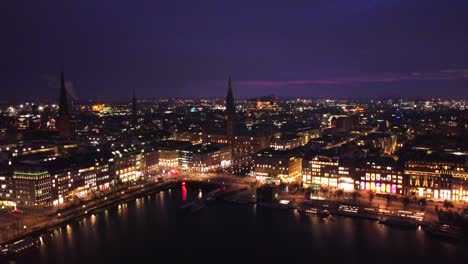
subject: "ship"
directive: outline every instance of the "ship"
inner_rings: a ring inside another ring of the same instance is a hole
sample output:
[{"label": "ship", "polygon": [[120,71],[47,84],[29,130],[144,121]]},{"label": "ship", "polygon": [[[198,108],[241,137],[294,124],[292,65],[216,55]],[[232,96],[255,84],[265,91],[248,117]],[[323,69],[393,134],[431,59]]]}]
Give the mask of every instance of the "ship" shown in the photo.
[{"label": "ship", "polygon": [[303,205],[299,205],[297,209],[298,211],[299,212],[305,214],[311,214],[323,217],[325,218],[329,216],[330,214],[328,210],[314,207],[305,205],[301,204]]},{"label": "ship", "polygon": [[26,238],[13,242],[13,243],[2,246],[0,246],[0,251],[3,256],[9,256],[17,254],[27,249],[35,246],[39,243],[39,239],[32,237],[26,237]]},{"label": "ship", "polygon": [[436,225],[431,225],[426,228],[425,230],[428,234],[438,238],[445,239],[453,241],[457,241],[463,238],[464,234],[463,229],[459,227],[451,225],[443,224],[434,224]]},{"label": "ship", "polygon": [[382,216],[380,220],[379,221],[380,224],[385,224],[385,225],[402,227],[407,228],[418,228],[421,224],[411,218],[407,217],[397,216],[393,216],[387,215],[389,216]]}]

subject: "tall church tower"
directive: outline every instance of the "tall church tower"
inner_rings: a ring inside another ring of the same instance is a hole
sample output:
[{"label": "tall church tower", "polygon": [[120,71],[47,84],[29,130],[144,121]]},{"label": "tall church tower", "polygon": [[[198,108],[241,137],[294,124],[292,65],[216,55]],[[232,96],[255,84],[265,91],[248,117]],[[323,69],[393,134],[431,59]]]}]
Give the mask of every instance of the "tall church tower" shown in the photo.
[{"label": "tall church tower", "polygon": [[234,156],[234,135],[235,121],[236,111],[235,107],[233,94],[231,82],[231,78],[229,75],[228,84],[228,88],[226,100],[226,117],[227,137],[228,143],[231,147],[231,155]]},{"label": "tall church tower", "polygon": [[69,109],[68,108],[67,91],[65,85],[64,74],[62,71],[61,76],[61,82],[59,100],[59,107],[57,123],[56,127],[57,127],[59,133],[59,137],[64,138],[68,138],[72,136],[72,131],[71,126]]}]

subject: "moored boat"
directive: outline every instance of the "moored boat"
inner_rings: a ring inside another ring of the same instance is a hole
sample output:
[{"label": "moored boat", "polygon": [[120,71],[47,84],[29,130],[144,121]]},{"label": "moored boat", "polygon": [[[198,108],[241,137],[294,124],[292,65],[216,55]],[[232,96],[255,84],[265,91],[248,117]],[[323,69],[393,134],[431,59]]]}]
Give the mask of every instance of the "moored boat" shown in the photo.
[{"label": "moored boat", "polygon": [[323,217],[328,217],[330,214],[328,210],[310,206],[302,205],[300,205],[297,209],[300,213],[317,215]]},{"label": "moored boat", "polygon": [[446,239],[454,241],[458,241],[462,238],[464,234],[463,230],[459,227],[454,226],[445,224],[438,224],[436,225],[432,225],[427,227],[425,230],[428,234],[439,238]]},{"label": "moored boat", "polygon": [[36,246],[39,241],[37,238],[30,237],[26,237],[26,238],[16,241],[10,244],[4,246],[0,248],[0,251],[3,256],[8,256],[13,255],[19,253],[28,248],[30,248]]},{"label": "moored boat", "polygon": [[395,216],[383,216],[379,221],[379,223],[387,225],[394,226],[409,228],[418,228],[420,225],[421,224],[417,222],[412,219],[407,217]]}]

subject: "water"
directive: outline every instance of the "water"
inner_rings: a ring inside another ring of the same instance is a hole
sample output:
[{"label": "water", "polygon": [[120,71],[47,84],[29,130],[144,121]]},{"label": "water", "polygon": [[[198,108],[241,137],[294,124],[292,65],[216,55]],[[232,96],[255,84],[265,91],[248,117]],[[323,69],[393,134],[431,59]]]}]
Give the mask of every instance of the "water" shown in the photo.
[{"label": "water", "polygon": [[117,206],[61,228],[43,236],[43,244],[37,248],[26,251],[9,262],[18,264],[41,263],[53,264],[58,263],[166,263],[198,263],[202,262],[218,263],[238,261],[244,263],[276,263],[280,260],[291,262],[302,262],[335,263],[339,261],[367,263],[402,263],[429,261],[442,261],[446,263],[465,263],[468,258],[467,242],[452,244],[429,237],[421,230],[404,230],[381,225],[374,221],[332,216],[325,220],[312,216],[302,216],[292,211],[282,211],[247,205],[238,205],[218,202],[192,214],[182,213],[179,208],[183,200],[192,200],[204,195],[197,190],[175,189],[151,195],[123,205]]}]

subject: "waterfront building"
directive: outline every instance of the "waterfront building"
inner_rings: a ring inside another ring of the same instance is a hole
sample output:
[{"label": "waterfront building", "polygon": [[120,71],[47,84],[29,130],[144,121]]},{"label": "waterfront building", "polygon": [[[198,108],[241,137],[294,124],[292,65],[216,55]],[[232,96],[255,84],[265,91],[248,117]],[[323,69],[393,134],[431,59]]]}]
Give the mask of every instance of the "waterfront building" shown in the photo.
[{"label": "waterfront building", "polygon": [[69,196],[71,192],[75,187],[72,180],[76,180],[77,170],[73,163],[67,160],[58,159],[53,161],[43,162],[42,166],[49,172],[52,183],[51,187],[51,197],[53,205],[57,205],[69,200],[70,198]]},{"label": "waterfront building", "polygon": [[252,158],[254,163],[252,174],[258,181],[268,183],[276,183],[285,182],[283,183],[299,182],[301,178],[302,162],[302,158],[296,149],[284,150],[276,150],[269,148],[256,153]]},{"label": "waterfront building", "polygon": [[119,183],[125,183],[139,180],[142,176],[142,172],[144,171],[143,165],[144,161],[144,156],[140,149],[132,147],[116,150],[112,152],[115,154],[111,168],[115,174],[115,180]]},{"label": "waterfront building", "polygon": [[371,191],[382,194],[387,194],[402,195],[404,190],[404,179],[403,170],[399,167],[397,162],[393,158],[371,157],[359,161],[355,171],[356,189]]},{"label": "waterfront building", "polygon": [[407,178],[405,189],[405,193],[408,195],[444,200],[468,201],[468,173],[468,168],[466,156],[430,154],[426,154],[415,159],[406,160],[404,173]]},{"label": "waterfront building", "polygon": [[158,150],[158,166],[160,171],[166,172],[171,170],[175,170],[179,169],[180,152],[193,145],[187,141],[170,141],[164,141],[156,143],[156,147]]},{"label": "waterfront building", "polygon": [[50,175],[48,171],[42,167],[34,165],[23,165],[19,168],[16,168],[13,174],[14,198],[17,205],[24,206],[49,206],[52,204],[51,185],[51,179]]},{"label": "waterfront building", "polygon": [[158,151],[154,148],[156,147],[148,147],[147,149],[146,147],[143,155],[144,159],[144,169],[145,167],[144,175],[148,177],[149,177],[153,176],[157,174],[159,168],[158,165]]},{"label": "waterfront building", "polygon": [[213,172],[230,166],[231,162],[231,155],[230,146],[225,144],[199,144],[187,148],[180,151],[180,168],[185,171],[200,172]]},{"label": "waterfront building", "polygon": [[339,176],[338,172],[339,164],[339,159],[336,157],[329,157],[321,155],[317,155],[308,159],[304,159],[302,163],[303,171],[303,182],[305,187],[309,187],[317,189],[322,186],[338,187],[338,180]]},{"label": "waterfront building", "polygon": [[6,206],[13,207],[17,205],[14,201],[13,188],[13,172],[11,166],[1,166],[0,164],[0,207],[2,206]]},{"label": "waterfront building", "polygon": [[347,162],[340,161],[339,157],[333,156],[331,157],[323,155],[315,155],[308,158],[304,158],[302,165],[302,181],[305,187],[309,187],[318,190],[321,186],[341,189],[345,191],[350,191],[354,190],[354,167]]}]

